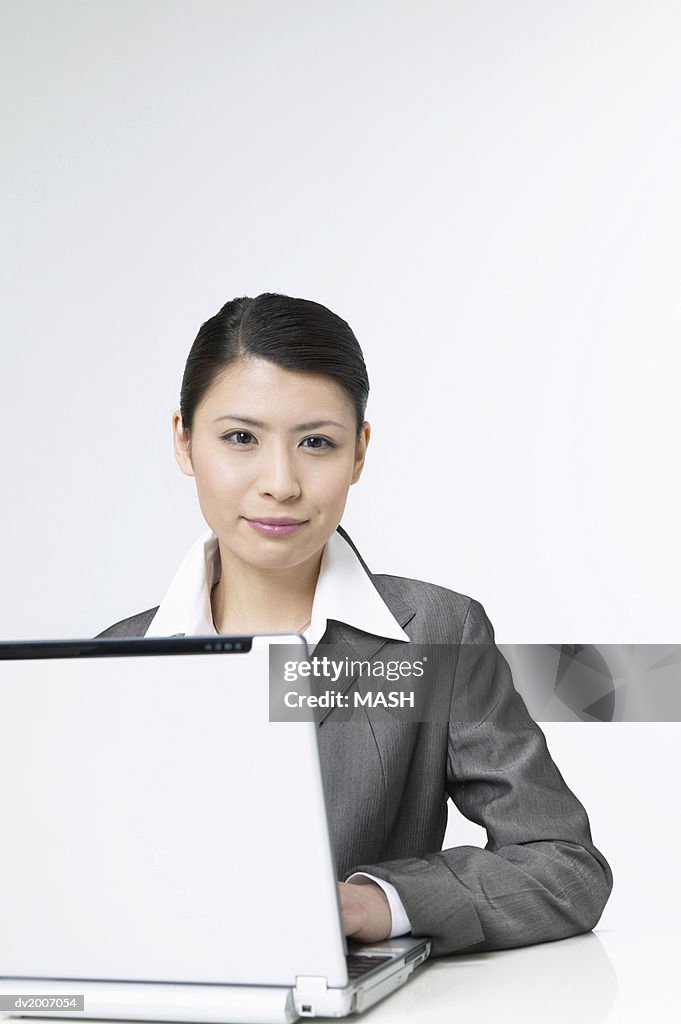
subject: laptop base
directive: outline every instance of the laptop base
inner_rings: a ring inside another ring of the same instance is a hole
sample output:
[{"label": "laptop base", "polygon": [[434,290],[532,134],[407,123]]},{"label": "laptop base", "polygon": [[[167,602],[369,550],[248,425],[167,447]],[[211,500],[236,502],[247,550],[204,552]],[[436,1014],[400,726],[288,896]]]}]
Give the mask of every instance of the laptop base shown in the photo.
[{"label": "laptop base", "polygon": [[[0,995],[19,994],[38,998],[45,996],[84,995],[84,1011],[52,1010],[41,1006],[33,1012],[0,1010],[0,1019],[12,1020],[23,1017],[126,1020],[165,1022],[182,1022],[186,1024],[291,1024],[302,1017],[343,1017],[367,1009],[402,985],[430,953],[430,941],[409,939],[409,951],[395,959],[389,968],[371,973],[345,988],[327,988],[322,979],[299,977],[297,987],[220,985],[184,983],[88,981],[15,978],[0,977]],[[390,940],[383,944],[388,947],[400,940]]]},{"label": "laptop base", "polygon": [[52,1011],[43,1007],[32,1012],[19,1011],[15,1014],[0,1010],[0,1019],[5,1018],[9,1023],[16,1018],[45,1017],[129,1020],[166,1022],[170,1021],[211,1024],[291,1024],[299,1018],[294,1005],[292,988],[283,987],[168,983],[44,980],[1,978],[0,994],[20,994],[27,996],[85,994],[84,1011]]}]

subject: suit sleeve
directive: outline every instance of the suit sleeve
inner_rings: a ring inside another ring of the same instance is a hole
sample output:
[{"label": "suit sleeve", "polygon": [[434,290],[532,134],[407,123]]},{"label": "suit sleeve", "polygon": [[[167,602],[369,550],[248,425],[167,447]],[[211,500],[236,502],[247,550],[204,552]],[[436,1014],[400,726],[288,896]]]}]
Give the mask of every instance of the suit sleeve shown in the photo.
[{"label": "suit sleeve", "polygon": [[488,840],[484,849],[463,845],[424,856],[356,867],[394,884],[406,910],[415,936],[432,936],[432,955],[495,950],[559,939],[591,930],[597,924],[612,889],[612,872],[604,856],[593,844],[586,810],[565,783],[549,753],[543,732],[531,717],[514,686],[509,665],[494,643],[493,628],[480,602],[472,601],[467,612],[455,673],[448,730],[447,791],[461,813],[486,829]]}]

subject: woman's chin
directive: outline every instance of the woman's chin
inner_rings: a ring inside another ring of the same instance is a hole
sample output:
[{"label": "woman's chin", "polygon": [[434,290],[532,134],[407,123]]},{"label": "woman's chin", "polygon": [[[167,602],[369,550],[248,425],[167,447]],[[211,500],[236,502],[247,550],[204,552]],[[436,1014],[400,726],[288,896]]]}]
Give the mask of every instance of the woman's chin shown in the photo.
[{"label": "woman's chin", "polygon": [[311,557],[312,553],[289,544],[285,544],[266,538],[256,538],[254,542],[248,544],[230,545],[228,549],[233,556],[243,563],[254,569],[267,570],[285,570],[294,568],[304,562]]}]

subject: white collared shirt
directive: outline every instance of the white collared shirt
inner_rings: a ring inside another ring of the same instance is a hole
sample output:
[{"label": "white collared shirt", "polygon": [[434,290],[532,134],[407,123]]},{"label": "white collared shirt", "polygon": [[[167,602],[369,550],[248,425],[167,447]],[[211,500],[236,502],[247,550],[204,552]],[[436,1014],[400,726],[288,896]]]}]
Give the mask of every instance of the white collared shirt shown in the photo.
[{"label": "white collared shirt", "polygon": [[[313,602],[310,625],[302,634],[307,641],[310,653],[326,631],[327,620],[332,619],[349,624],[369,633],[390,639],[409,641],[409,637],[399,625],[373,584],[351,546],[335,531],[324,546]],[[147,630],[146,636],[193,635],[213,635],[217,633],[212,614],[211,591],[221,574],[221,560],[216,536],[210,528],[200,536],[185,557]]]},{"label": "white collared shirt", "polygon": [[[303,633],[311,653],[322,638],[330,619],[349,624],[365,632],[390,639],[410,641],[410,637],[402,629],[381,597],[352,548],[336,530],[324,546],[314,597],[310,625]],[[201,635],[214,635],[218,633],[212,616],[211,591],[221,575],[221,562],[218,540],[212,529],[208,529],[195,542],[183,560],[146,632],[146,636]],[[365,873],[355,872],[347,880],[360,884],[369,880],[375,881],[383,889],[389,902],[392,918],[391,938],[411,932],[411,925],[397,890],[388,882]]]}]

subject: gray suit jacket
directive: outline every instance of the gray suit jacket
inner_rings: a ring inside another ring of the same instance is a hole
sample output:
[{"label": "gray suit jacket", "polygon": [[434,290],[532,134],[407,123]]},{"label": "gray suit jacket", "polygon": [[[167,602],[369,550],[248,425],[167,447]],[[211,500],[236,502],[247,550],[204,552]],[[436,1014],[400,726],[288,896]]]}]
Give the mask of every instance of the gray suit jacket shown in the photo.
[{"label": "gray suit jacket", "polygon": [[[544,736],[515,689],[508,664],[495,644],[492,626],[480,602],[446,588],[412,579],[371,573],[342,527],[337,530],[353,547],[379,593],[414,644],[428,646],[428,715],[420,722],[363,707],[350,713],[332,708],[320,722],[318,735],[339,878],[362,869],[395,885],[417,936],[432,936],[434,955],[493,950],[553,940],[591,930],[597,924],[612,888],[612,872],[604,856],[593,844],[586,810],[565,783],[549,753]],[[411,644],[380,638],[335,620],[329,622],[315,655],[386,662],[411,658]],[[467,818],[485,827],[488,839],[484,849],[468,845],[441,850],[446,825],[448,796]],[[156,607],[113,624],[98,636],[145,636]],[[345,690],[357,684],[348,678]]]}]

